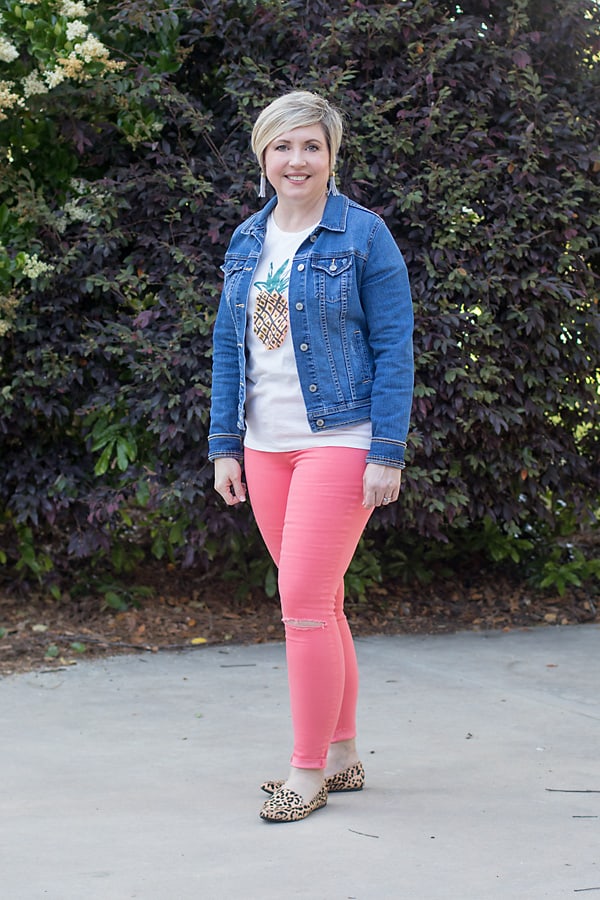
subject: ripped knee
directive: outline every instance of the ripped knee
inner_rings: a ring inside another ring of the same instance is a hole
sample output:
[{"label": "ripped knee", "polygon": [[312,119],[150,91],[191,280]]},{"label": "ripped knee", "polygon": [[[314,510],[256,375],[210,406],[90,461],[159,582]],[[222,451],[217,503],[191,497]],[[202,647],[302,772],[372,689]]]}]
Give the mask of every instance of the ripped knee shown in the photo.
[{"label": "ripped knee", "polygon": [[283,618],[282,621],[286,627],[295,628],[300,630],[325,628],[326,622],[322,620],[316,620],[288,618]]}]

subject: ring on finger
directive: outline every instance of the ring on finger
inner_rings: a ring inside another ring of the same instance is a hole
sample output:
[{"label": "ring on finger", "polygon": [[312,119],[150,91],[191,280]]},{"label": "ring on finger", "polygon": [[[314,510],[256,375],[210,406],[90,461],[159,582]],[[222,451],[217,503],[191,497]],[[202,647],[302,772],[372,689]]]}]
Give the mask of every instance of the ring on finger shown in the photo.
[{"label": "ring on finger", "polygon": [[381,501],[385,504],[387,504],[391,502],[391,498],[389,497],[383,497],[383,501]]}]

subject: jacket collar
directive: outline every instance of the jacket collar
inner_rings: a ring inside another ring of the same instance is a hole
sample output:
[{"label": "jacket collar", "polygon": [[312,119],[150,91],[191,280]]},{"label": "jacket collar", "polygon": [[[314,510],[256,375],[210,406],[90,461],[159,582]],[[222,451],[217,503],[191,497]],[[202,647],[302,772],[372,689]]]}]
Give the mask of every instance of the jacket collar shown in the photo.
[{"label": "jacket collar", "polygon": [[[342,195],[333,196],[329,194],[323,215],[318,227],[336,232],[345,232],[347,216],[350,201],[346,196]],[[265,206],[242,224],[241,231],[245,234],[255,234],[264,233],[267,219],[277,204],[277,196],[269,200]]]}]

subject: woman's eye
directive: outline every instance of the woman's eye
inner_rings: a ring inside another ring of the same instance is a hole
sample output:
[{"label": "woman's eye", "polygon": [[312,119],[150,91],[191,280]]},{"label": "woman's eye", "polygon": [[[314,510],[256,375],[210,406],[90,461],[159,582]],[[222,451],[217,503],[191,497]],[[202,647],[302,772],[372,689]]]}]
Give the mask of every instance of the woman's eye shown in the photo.
[{"label": "woman's eye", "polygon": [[[290,149],[287,144],[277,144],[279,145],[274,145],[273,149],[276,151],[282,151],[284,152]],[[321,145],[313,144],[306,145],[306,149],[311,152],[317,152],[321,149],[320,146]]]}]

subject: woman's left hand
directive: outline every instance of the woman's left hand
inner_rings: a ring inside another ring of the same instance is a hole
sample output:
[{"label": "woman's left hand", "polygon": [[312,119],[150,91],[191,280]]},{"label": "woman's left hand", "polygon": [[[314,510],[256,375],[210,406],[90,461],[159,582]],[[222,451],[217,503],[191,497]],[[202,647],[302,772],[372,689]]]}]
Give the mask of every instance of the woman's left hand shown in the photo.
[{"label": "woman's left hand", "polygon": [[400,468],[371,463],[367,463],[363,479],[363,507],[368,508],[379,506],[386,506],[397,500],[400,492],[401,476],[402,472]]}]

